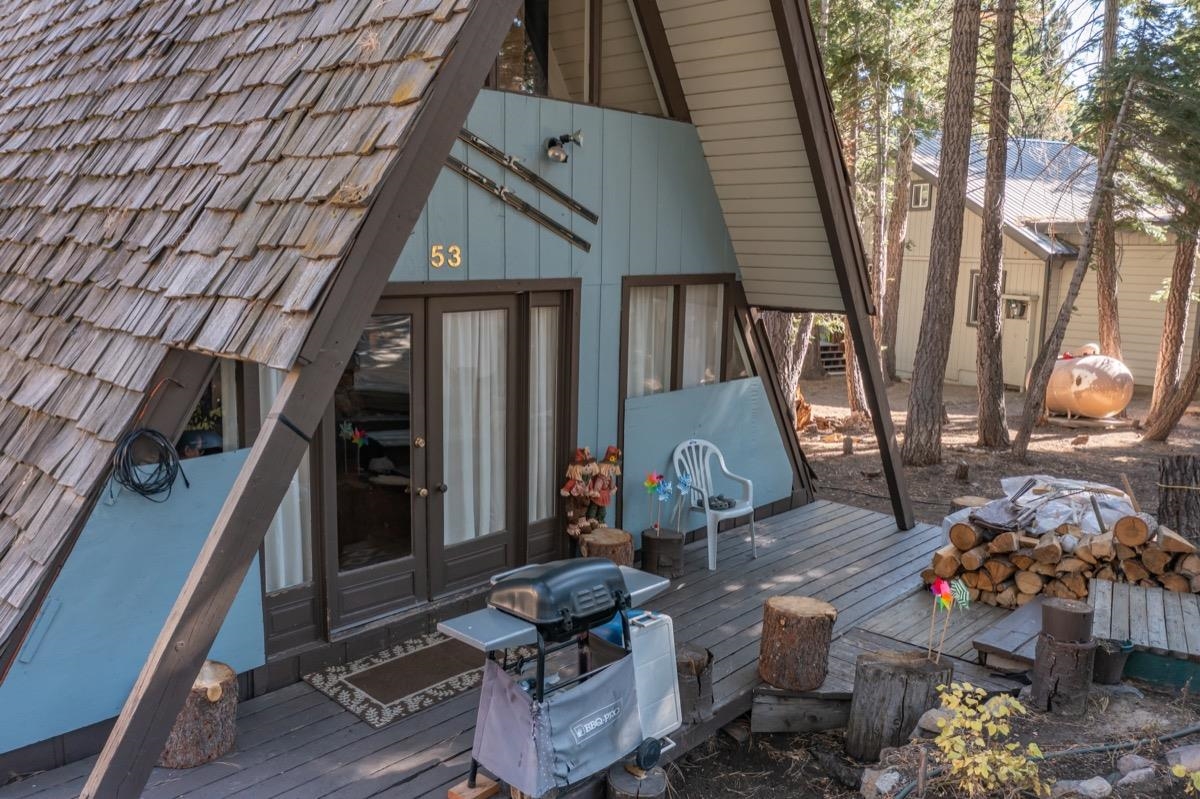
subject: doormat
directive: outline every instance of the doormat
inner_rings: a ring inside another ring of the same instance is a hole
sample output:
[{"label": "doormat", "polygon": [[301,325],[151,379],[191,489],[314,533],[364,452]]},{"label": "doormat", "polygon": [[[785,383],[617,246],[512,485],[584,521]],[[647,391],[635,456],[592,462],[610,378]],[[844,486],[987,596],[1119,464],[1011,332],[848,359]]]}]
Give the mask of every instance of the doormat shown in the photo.
[{"label": "doormat", "polygon": [[438,633],[430,633],[344,665],[332,666],[304,676],[304,680],[373,727],[378,728],[459,695],[480,685],[484,653]]}]

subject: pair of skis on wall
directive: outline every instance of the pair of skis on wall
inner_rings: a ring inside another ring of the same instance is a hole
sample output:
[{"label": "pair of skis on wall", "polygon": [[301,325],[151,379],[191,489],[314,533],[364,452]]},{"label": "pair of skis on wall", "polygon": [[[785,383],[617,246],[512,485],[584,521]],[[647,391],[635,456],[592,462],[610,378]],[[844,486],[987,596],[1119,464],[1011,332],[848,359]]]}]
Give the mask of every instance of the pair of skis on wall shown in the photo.
[{"label": "pair of skis on wall", "polygon": [[[446,164],[454,171],[527,217],[586,252],[590,252],[591,243],[515,194],[510,190],[453,156],[448,156]],[[481,153],[594,224],[599,221],[598,215],[565,193],[512,156],[463,127],[458,138],[473,149]]]}]

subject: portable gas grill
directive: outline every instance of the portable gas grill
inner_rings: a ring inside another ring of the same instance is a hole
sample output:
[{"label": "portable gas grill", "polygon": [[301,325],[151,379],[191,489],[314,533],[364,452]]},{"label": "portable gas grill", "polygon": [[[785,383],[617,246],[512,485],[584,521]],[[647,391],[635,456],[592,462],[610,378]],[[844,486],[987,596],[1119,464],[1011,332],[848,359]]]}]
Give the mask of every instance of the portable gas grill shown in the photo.
[{"label": "portable gas grill", "polygon": [[[531,797],[578,782],[632,753],[643,768],[654,766],[663,748],[661,739],[678,728],[682,720],[674,655],[673,625],[669,616],[629,610],[665,590],[670,581],[599,558],[582,558],[526,567],[494,577],[486,608],[439,624],[438,630],[487,653],[468,782],[473,788],[479,764]],[[600,626],[611,628],[616,634],[597,635]],[[558,656],[575,648],[575,658]]]}]

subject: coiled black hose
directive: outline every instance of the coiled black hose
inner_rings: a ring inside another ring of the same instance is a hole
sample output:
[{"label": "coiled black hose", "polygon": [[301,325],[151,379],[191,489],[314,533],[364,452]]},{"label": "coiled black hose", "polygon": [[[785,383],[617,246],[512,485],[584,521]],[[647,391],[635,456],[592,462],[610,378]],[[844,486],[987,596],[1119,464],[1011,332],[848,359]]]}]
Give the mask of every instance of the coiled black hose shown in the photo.
[{"label": "coiled black hose", "polygon": [[[190,484],[182,469],[175,446],[159,432],[148,428],[137,428],[126,433],[118,440],[113,458],[113,477],[120,486],[154,502],[164,502],[169,498],[176,478],[182,476],[185,486],[190,488]],[[149,453],[150,457],[139,460],[135,455],[135,449],[141,453]]]}]

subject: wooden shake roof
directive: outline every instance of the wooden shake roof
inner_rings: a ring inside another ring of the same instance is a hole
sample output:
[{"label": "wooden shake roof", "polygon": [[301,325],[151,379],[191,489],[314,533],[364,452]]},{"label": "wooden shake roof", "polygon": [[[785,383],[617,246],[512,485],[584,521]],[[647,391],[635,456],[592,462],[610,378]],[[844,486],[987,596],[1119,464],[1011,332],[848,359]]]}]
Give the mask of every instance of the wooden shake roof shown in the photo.
[{"label": "wooden shake roof", "polygon": [[105,471],[116,439],[131,426],[171,346],[289,368],[306,338],[331,277],[335,274],[461,26],[472,0],[1,0],[0,5],[0,644],[7,638]]}]

